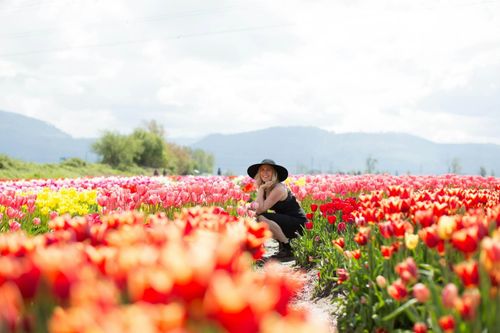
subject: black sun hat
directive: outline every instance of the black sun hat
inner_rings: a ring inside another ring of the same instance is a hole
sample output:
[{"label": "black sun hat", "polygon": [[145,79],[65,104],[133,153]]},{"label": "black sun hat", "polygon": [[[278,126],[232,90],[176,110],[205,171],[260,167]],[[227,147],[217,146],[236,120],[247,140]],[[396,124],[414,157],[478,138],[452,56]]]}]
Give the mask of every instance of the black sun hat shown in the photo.
[{"label": "black sun hat", "polygon": [[284,167],[275,163],[273,160],[269,159],[265,159],[260,163],[254,164],[248,167],[247,172],[250,177],[253,178],[255,177],[261,165],[269,165],[273,167],[276,171],[278,176],[278,180],[281,182],[288,178],[288,170]]}]

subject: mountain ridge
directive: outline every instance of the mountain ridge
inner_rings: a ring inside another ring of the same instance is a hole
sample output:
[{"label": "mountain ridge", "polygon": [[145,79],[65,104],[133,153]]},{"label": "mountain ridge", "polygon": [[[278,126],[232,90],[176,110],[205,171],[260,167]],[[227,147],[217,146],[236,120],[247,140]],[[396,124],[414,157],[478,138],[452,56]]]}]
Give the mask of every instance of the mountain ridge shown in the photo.
[{"label": "mountain ridge", "polygon": [[[471,143],[436,143],[424,138],[410,134],[398,132],[374,133],[337,133],[311,126],[279,126],[230,134],[215,133],[210,134],[187,145],[194,149],[199,148],[214,154],[216,171],[220,167],[222,172],[228,174],[245,175],[247,166],[267,158],[271,158],[288,168],[291,173],[325,173],[348,172],[385,172],[395,174],[441,174],[454,171],[464,174],[478,174],[481,168],[489,174],[500,174],[500,145]],[[97,156],[91,151],[91,145],[96,139],[76,139],[47,122],[10,112],[0,110],[0,153],[30,162],[54,163],[66,158],[77,157],[90,162],[97,162]]]},{"label": "mountain ridge", "polygon": [[304,126],[276,127],[234,134],[215,134],[209,135],[192,144],[192,148],[199,148],[214,154],[216,166],[221,168],[224,173],[246,174],[246,166],[266,158],[272,158],[277,162],[287,166],[292,173],[302,173],[306,172],[325,173],[367,171],[368,158],[374,163],[372,171],[384,172],[396,174],[406,173],[417,174],[441,174],[454,171],[470,174],[478,174],[482,166],[489,173],[500,173],[500,145],[467,143],[463,144],[441,144],[410,134],[397,132],[377,133],[336,133],[313,127]]},{"label": "mountain ridge", "polygon": [[11,157],[30,162],[47,163],[56,163],[67,158],[76,157],[89,162],[93,162],[97,161],[97,155],[91,151],[91,145],[97,139],[77,139],[55,127],[55,126],[47,122],[34,118],[6,111],[0,110],[0,154],[5,154]]}]

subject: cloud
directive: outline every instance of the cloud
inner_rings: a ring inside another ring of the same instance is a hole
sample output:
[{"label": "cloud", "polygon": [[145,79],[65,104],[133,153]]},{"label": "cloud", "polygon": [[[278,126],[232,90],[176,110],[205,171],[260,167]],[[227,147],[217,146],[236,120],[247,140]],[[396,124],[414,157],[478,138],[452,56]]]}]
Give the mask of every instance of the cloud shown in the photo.
[{"label": "cloud", "polygon": [[338,132],[361,131],[369,132],[388,131],[406,132],[445,142],[500,142],[500,133],[494,124],[500,123],[499,106],[500,37],[495,12],[499,4],[447,0],[438,2],[401,0],[361,1],[300,0],[180,1],[73,1],[69,3],[60,1],[25,2],[15,5],[12,1],[0,5],[0,16],[6,29],[0,35],[0,108],[43,119],[78,137],[97,136],[103,130],[131,131],[144,120],[157,119],[170,135],[199,137],[214,132],[231,133],[281,125],[317,126]]}]

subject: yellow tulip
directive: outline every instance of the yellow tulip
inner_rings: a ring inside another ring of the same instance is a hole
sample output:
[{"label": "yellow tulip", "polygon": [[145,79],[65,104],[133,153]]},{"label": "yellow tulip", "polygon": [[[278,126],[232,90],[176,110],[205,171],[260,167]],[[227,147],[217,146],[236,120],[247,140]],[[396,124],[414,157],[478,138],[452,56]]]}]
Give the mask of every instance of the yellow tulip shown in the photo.
[{"label": "yellow tulip", "polygon": [[419,238],[418,234],[405,233],[405,244],[408,249],[412,250],[416,248],[418,244],[419,240]]}]

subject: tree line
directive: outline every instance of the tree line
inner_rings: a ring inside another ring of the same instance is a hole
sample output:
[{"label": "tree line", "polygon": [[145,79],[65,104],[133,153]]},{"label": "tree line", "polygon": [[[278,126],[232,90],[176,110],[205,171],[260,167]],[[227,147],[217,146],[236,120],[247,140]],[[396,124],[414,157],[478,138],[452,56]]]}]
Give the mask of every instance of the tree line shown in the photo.
[{"label": "tree line", "polygon": [[164,128],[154,120],[148,122],[142,127],[135,128],[131,134],[126,135],[113,131],[105,131],[101,137],[92,145],[92,149],[100,158],[102,163],[107,164],[115,168],[124,170],[128,168],[136,166],[148,168],[161,169],[170,174],[182,175],[211,173],[213,172],[214,156],[200,149],[193,149],[166,141]]}]

